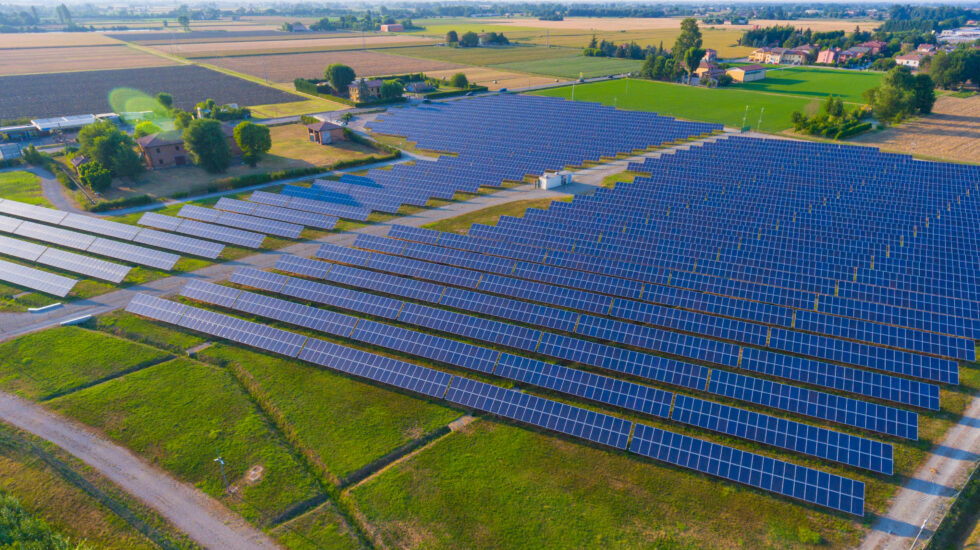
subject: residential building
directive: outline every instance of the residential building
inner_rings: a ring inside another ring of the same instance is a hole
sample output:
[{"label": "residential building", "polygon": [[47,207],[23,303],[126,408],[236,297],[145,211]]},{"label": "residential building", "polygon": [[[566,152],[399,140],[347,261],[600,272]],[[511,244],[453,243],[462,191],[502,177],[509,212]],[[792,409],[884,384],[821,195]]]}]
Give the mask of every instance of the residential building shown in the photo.
[{"label": "residential building", "polygon": [[819,64],[834,64],[838,61],[840,50],[840,48],[830,48],[820,51],[817,56],[816,63]]},{"label": "residential building", "polygon": [[918,46],[915,51],[918,53],[927,54],[932,54],[936,52],[936,46],[933,44],[923,43]]},{"label": "residential building", "polygon": [[863,46],[855,46],[843,51],[838,56],[838,62],[842,63],[854,59],[859,59],[870,52],[870,48]]},{"label": "residential building", "polygon": [[782,59],[782,64],[799,65],[807,64],[808,56],[807,52],[794,49],[783,52]]},{"label": "residential building", "polygon": [[766,73],[766,68],[759,65],[750,65],[731,68],[726,71],[728,75],[730,75],[735,82],[748,82],[765,79]]},{"label": "residential building", "polygon": [[300,22],[296,22],[291,25],[292,32],[307,32],[309,31],[308,27],[304,24]]},{"label": "residential building", "polygon": [[[135,140],[146,166],[150,169],[162,169],[187,165],[193,163],[186,149],[180,130],[171,130],[141,137]],[[235,158],[243,153],[234,138],[234,126],[230,124],[222,124],[221,127],[229,146],[229,152]]]},{"label": "residential building", "polygon": [[342,126],[326,121],[316,123],[307,125],[310,141],[322,145],[345,140],[347,139]]},{"label": "residential building", "polygon": [[702,60],[700,64],[694,73],[699,79],[706,75],[710,78],[716,80],[722,75],[726,74],[726,70],[722,69],[715,63]]},{"label": "residential building", "polygon": [[395,23],[397,24],[382,24],[380,27],[381,32],[402,32],[404,29],[402,24]]},{"label": "residential building", "polygon": [[435,90],[435,88],[427,82],[421,81],[407,83],[404,88],[406,92],[411,93],[423,93]]},{"label": "residential building", "polygon": [[779,64],[783,62],[783,56],[787,49],[779,47],[775,48],[772,48],[767,52],[763,62],[767,64]]},{"label": "residential building", "polygon": [[749,61],[757,63],[765,63],[767,56],[771,48],[765,47],[754,50],[748,57]]},{"label": "residential building", "polygon": [[717,51],[713,49],[706,49],[705,54],[701,61],[702,63],[706,62],[713,63],[717,61]]},{"label": "residential building", "polygon": [[928,56],[925,53],[913,52],[912,53],[896,56],[895,60],[897,64],[909,67],[915,70],[919,68],[922,60]]},{"label": "residential building", "polygon": [[869,48],[870,55],[877,55],[888,45],[885,42],[873,40],[859,44],[859,46],[865,47]]},{"label": "residential building", "polygon": [[351,100],[357,102],[367,102],[380,99],[381,95],[381,87],[383,82],[377,79],[373,80],[368,80],[361,78],[348,85],[348,95]]}]

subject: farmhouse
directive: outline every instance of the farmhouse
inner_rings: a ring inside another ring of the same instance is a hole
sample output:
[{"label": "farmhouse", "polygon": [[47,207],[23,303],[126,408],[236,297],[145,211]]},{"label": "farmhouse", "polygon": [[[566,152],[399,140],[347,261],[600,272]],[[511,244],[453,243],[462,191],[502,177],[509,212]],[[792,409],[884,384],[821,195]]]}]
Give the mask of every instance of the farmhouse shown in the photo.
[{"label": "farmhouse", "polygon": [[823,50],[818,53],[816,61],[817,64],[833,64],[837,62],[840,52],[840,48],[828,48],[830,49]]},{"label": "farmhouse", "polygon": [[380,99],[381,95],[381,87],[383,83],[381,80],[368,80],[361,78],[348,85],[348,94],[350,99],[356,102],[365,102]]},{"label": "farmhouse", "polygon": [[919,69],[921,61],[927,57],[927,55],[919,52],[912,52],[912,53],[896,56],[895,60],[897,64],[906,66],[915,69]]},{"label": "farmhouse", "polygon": [[887,45],[885,42],[872,40],[873,41],[864,42],[858,45],[860,46],[869,48],[869,53],[872,55],[878,55]]},{"label": "farmhouse", "polygon": [[730,75],[735,82],[750,82],[764,79],[766,75],[766,68],[759,65],[750,65],[746,66],[733,67],[727,70],[727,74]]},{"label": "farmhouse", "polygon": [[783,53],[781,62],[784,64],[798,65],[802,65],[806,63],[808,54],[804,51],[795,50],[795,49],[793,50],[787,50]]},{"label": "farmhouse", "polygon": [[838,57],[838,62],[845,62],[854,59],[859,59],[870,52],[871,48],[864,46],[855,46],[841,52]]},{"label": "farmhouse", "polygon": [[695,72],[695,75],[699,78],[703,78],[706,74],[707,77],[715,80],[722,75],[726,74],[726,70],[722,69],[715,63],[702,60]]},{"label": "farmhouse", "polygon": [[426,82],[422,81],[417,81],[415,82],[411,82],[405,85],[405,91],[409,93],[423,93],[431,91],[435,89],[433,86]]},{"label": "farmhouse", "polygon": [[310,30],[303,23],[299,22],[294,22],[296,23],[293,23],[291,28],[293,33],[294,32],[307,32]]},{"label": "farmhouse", "polygon": [[[191,164],[182,136],[182,132],[178,130],[171,130],[138,138],[136,142],[142,157],[148,169],[163,169]],[[239,156],[243,153],[234,138],[234,127],[229,124],[222,124],[222,128],[229,146],[229,150],[232,156]]]},{"label": "farmhouse", "polygon": [[380,27],[381,32],[402,32],[404,29],[402,24],[382,24]]},{"label": "farmhouse", "polygon": [[338,141],[347,140],[344,132],[343,127],[327,121],[323,121],[312,124],[306,125],[309,135],[309,141],[322,145],[329,144]]},{"label": "farmhouse", "polygon": [[757,63],[765,63],[771,49],[767,47],[763,47],[755,50],[748,56],[749,61]]},{"label": "farmhouse", "polygon": [[704,56],[701,61],[703,63],[705,62],[712,63],[717,61],[717,51],[713,49],[706,49]]}]

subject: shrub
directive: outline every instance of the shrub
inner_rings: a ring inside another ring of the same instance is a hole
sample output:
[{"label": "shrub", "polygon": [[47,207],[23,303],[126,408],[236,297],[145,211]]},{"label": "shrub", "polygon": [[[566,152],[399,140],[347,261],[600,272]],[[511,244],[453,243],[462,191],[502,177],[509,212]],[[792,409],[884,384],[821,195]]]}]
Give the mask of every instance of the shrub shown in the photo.
[{"label": "shrub", "polygon": [[452,87],[461,88],[467,88],[469,84],[468,80],[465,74],[461,72],[453,74],[449,82]]}]

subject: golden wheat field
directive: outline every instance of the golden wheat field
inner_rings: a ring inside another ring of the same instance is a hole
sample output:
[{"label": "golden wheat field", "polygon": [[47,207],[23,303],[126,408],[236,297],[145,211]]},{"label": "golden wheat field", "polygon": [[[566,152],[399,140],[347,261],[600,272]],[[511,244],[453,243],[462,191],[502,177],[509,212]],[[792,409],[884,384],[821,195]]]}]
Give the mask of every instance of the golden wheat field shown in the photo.
[{"label": "golden wheat field", "polygon": [[[0,49],[20,49],[52,47],[65,47],[112,44],[121,43],[98,32],[77,33],[55,32],[46,32],[44,33],[0,33]],[[5,56],[10,52],[2,52],[0,56]]]},{"label": "golden wheat field", "polygon": [[932,114],[882,131],[857,137],[853,141],[876,146],[884,150],[903,153],[911,153],[936,158],[965,162],[980,162],[980,94],[967,98],[960,98],[949,96],[942,96],[935,103]]}]

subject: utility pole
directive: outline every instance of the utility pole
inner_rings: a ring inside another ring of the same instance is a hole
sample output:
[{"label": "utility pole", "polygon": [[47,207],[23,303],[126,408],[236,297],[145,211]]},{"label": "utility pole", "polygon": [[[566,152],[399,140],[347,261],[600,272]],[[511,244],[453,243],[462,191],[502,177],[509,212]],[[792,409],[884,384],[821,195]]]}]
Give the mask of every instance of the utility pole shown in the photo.
[{"label": "utility pole", "polygon": [[228,493],[230,490],[224,467],[225,463],[219,453],[217,457],[213,460],[219,464],[221,469],[222,476],[226,490]]},{"label": "utility pole", "polygon": [[760,115],[758,125],[758,130],[761,131],[762,117],[763,119],[764,110],[764,106],[763,106],[760,111]]},{"label": "utility pole", "polygon": [[747,114],[749,109],[749,105],[747,104],[745,109],[745,113],[743,115],[743,120],[742,129],[744,129],[746,125],[747,118]]}]

